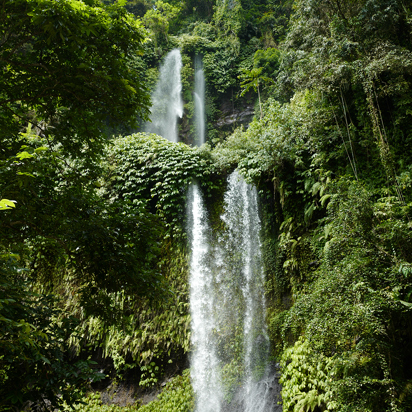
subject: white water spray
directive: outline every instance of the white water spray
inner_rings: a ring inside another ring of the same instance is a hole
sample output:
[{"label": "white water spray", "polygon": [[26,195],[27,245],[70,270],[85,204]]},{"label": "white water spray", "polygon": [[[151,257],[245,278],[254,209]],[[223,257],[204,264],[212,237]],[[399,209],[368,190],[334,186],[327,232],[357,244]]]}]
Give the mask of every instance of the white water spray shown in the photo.
[{"label": "white water spray", "polygon": [[[265,321],[264,274],[261,252],[260,233],[261,224],[258,212],[257,192],[255,187],[247,184],[236,171],[230,175],[228,182],[228,190],[225,196],[225,212],[222,218],[227,227],[227,233],[222,248],[226,262],[230,262],[230,266],[238,268],[238,281],[231,293],[239,295],[241,311],[238,318],[243,321],[243,375],[241,387],[238,393],[238,399],[232,410],[248,412],[267,412],[272,411],[273,400],[265,389],[270,387],[263,382],[268,379],[269,367],[268,363],[269,351],[269,340]],[[227,272],[231,271],[229,266]]]},{"label": "white water spray", "polygon": [[269,341],[265,324],[264,274],[259,233],[261,227],[258,211],[257,193],[255,188],[247,184],[235,171],[228,179],[228,188],[224,198],[224,212],[221,218],[225,227],[216,240],[211,233],[198,186],[193,186],[189,195],[190,213],[191,243],[192,253],[190,267],[190,299],[192,322],[192,342],[191,375],[196,398],[196,412],[273,412],[282,408],[277,405],[279,389],[269,368]]},{"label": "white water spray", "polygon": [[190,306],[192,331],[191,336],[193,351],[191,359],[191,373],[193,388],[196,395],[196,412],[221,412],[222,394],[219,373],[219,363],[213,338],[215,326],[215,306],[213,278],[209,262],[210,254],[208,235],[209,227],[201,194],[198,185],[192,185],[189,190],[188,212],[192,254],[190,262]]},{"label": "white water spray", "polygon": [[183,103],[181,95],[182,87],[180,72],[182,67],[181,55],[179,49],[175,49],[168,53],[164,60],[163,64],[160,69],[160,76],[155,90],[152,96],[151,118],[152,122],[146,122],[145,131],[149,133],[155,133],[173,142],[178,142],[178,130],[177,126],[178,118],[182,118],[183,114]]}]

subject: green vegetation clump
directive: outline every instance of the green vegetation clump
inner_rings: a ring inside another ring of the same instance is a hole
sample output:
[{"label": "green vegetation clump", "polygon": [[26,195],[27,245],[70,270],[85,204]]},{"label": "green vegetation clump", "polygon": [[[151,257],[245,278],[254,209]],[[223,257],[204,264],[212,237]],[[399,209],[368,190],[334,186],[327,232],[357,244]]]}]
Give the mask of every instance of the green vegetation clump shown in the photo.
[{"label": "green vegetation clump", "polygon": [[280,381],[283,387],[282,392],[282,400],[283,410],[288,411],[300,410],[307,411],[313,411],[317,408],[324,410],[334,410],[338,404],[334,400],[334,396],[333,389],[328,381],[331,371],[331,359],[326,358],[321,355],[316,355],[311,349],[308,342],[299,339],[293,346],[284,351],[281,362],[283,372]]},{"label": "green vegetation clump", "polygon": [[201,149],[190,147],[182,143],[174,144],[159,136],[140,133],[114,140],[108,152],[108,163],[104,196],[113,201],[120,199],[127,204],[130,209],[137,210],[143,208],[161,217],[170,231],[170,235],[177,234],[184,226],[185,212],[186,208],[185,201],[187,189],[194,179],[199,179],[204,187],[209,192],[218,186],[217,170],[206,147]]},{"label": "green vegetation clump", "polygon": [[181,376],[178,376],[170,380],[163,391],[159,395],[157,399],[137,409],[141,412],[167,412],[171,411],[182,412],[192,412],[194,409],[194,396],[190,381],[190,374],[189,370],[185,370]]},{"label": "green vegetation clump", "polygon": [[[143,406],[135,405],[121,407],[114,405],[106,405],[102,403],[99,393],[92,393],[83,399],[83,404],[75,406],[74,410],[88,412],[138,412],[168,412],[172,411],[181,412],[192,412],[194,409],[194,399],[193,390],[191,386],[189,370],[185,370],[182,375],[171,378],[162,391],[156,399]],[[73,409],[66,408],[63,410],[68,411]]]},{"label": "green vegetation clump", "polygon": [[79,401],[84,394],[83,387],[85,381],[91,382],[101,380],[104,375],[93,370],[94,363],[88,360],[74,359],[69,356],[70,350],[68,338],[77,324],[77,320],[58,309],[56,299],[53,295],[46,295],[33,292],[28,287],[28,283],[23,275],[25,270],[21,268],[18,255],[2,254],[0,258],[0,354],[0,411],[12,410],[12,405],[21,405],[35,407],[41,409],[49,405],[60,406],[65,402],[71,405]]},{"label": "green vegetation clump", "polygon": [[97,412],[134,412],[138,410],[138,407],[134,406],[121,407],[116,405],[107,405],[102,403],[100,395],[97,391],[96,393],[92,393],[82,399],[82,404],[76,405],[73,409],[66,407],[63,410],[66,412],[72,411]]}]

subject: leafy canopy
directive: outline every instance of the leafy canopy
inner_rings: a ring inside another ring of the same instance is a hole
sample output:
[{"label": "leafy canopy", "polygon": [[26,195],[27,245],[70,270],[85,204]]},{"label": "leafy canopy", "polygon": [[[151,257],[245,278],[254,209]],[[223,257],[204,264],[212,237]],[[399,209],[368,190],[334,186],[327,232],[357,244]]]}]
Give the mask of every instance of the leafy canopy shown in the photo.
[{"label": "leafy canopy", "polygon": [[0,36],[1,40],[0,55],[0,138],[3,143],[1,156],[18,139],[21,128],[31,122],[36,128],[36,133],[47,138],[51,146],[60,144],[69,154],[94,156],[101,146],[101,137],[107,122],[133,124],[138,116],[147,117],[149,102],[147,91],[137,72],[130,70],[129,61],[141,52],[145,33],[140,23],[118,3],[105,7],[97,0],[64,0],[60,1],[46,0],[0,0]]}]

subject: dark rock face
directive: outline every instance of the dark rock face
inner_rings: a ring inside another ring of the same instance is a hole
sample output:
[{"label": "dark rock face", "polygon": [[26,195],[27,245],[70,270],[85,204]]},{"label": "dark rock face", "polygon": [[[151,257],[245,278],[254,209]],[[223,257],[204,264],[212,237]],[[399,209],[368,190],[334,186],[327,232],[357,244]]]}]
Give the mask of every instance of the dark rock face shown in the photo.
[{"label": "dark rock face", "polygon": [[[255,114],[254,103],[253,105],[250,92],[245,99],[241,99],[234,104],[233,96],[227,95],[222,101],[219,107],[219,117],[213,119],[206,119],[206,140],[210,141],[210,137],[208,137],[208,132],[214,130],[214,136],[218,135],[222,140],[234,132],[235,129],[241,126],[247,129]],[[193,146],[195,143],[194,118],[188,118],[188,113],[185,112],[182,118],[178,120],[179,126],[179,141]]]},{"label": "dark rock face", "polygon": [[280,366],[278,363],[274,365],[272,373],[272,379],[268,381],[268,388],[269,394],[268,399],[269,399],[267,412],[282,412],[283,409],[279,402],[281,402],[281,390],[282,388],[279,382],[280,376],[281,376],[280,371]]},{"label": "dark rock face", "polygon": [[215,127],[225,127],[235,125],[248,125],[252,120],[255,113],[253,106],[247,106],[241,110],[242,109],[235,109],[230,111],[231,114],[227,114],[219,119],[215,125]]}]

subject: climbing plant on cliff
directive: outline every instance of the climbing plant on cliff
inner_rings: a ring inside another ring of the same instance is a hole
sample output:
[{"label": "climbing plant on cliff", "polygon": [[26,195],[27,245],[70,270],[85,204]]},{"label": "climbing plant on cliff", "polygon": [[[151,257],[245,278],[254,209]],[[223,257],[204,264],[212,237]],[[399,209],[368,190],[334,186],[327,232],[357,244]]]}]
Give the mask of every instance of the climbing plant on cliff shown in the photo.
[{"label": "climbing plant on cliff", "polygon": [[[99,347],[103,357],[112,360],[115,369],[119,376],[131,367],[163,369],[162,363],[169,359],[177,361],[181,355],[190,350],[190,317],[188,311],[188,254],[186,237],[185,201],[187,188],[197,178],[203,183],[205,194],[212,197],[216,190],[221,190],[223,180],[212,160],[207,146],[201,149],[170,142],[160,136],[140,133],[129,136],[116,138],[107,148],[107,155],[99,191],[101,198],[114,207],[122,206],[119,212],[128,216],[151,215],[154,233],[147,236],[147,242],[157,230],[162,233],[156,245],[148,243],[143,251],[148,263],[154,259],[156,272],[161,277],[154,277],[146,283],[153,291],[136,299],[136,294],[132,294],[130,289],[108,293],[100,288],[96,292],[93,305],[88,304],[88,300],[71,299],[67,309],[80,318],[80,323],[70,341],[72,348],[79,354],[85,346],[96,351]],[[158,375],[140,381],[142,386],[149,386],[156,383]],[[62,293],[68,295],[78,288],[80,294],[83,286],[71,286]]]},{"label": "climbing plant on cliff", "polygon": [[207,148],[192,148],[184,144],[174,144],[159,136],[140,133],[131,136],[118,138],[109,151],[109,155],[104,196],[111,200],[120,199],[126,203],[131,210],[142,207],[154,214],[158,214],[165,222],[171,233],[181,232],[185,211],[185,204],[186,190],[193,179],[199,179],[209,195],[222,184],[222,177],[217,174],[217,169],[211,159],[210,153]]}]

